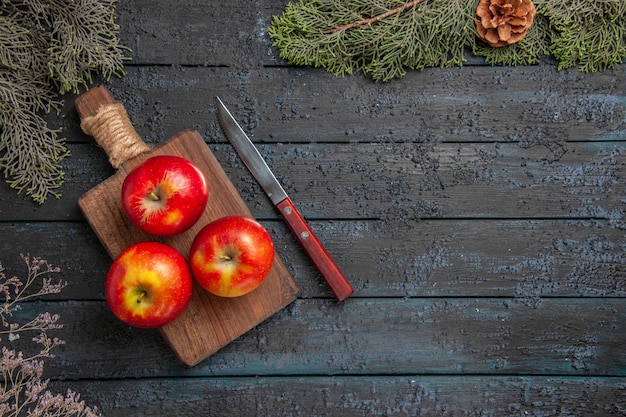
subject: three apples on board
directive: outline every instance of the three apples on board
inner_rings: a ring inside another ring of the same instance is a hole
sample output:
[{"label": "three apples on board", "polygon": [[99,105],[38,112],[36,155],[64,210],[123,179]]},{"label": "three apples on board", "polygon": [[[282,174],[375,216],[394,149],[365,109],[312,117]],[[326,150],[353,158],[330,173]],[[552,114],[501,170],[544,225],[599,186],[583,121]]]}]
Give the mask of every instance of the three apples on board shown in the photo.
[{"label": "three apples on board", "polygon": [[[115,317],[132,326],[147,328],[161,327],[171,322],[185,310],[191,298],[194,278],[204,290],[218,296],[235,297],[249,293],[260,285],[270,272],[274,258],[274,244],[267,230],[255,220],[244,216],[234,215],[220,218],[204,226],[195,237],[187,258],[172,246],[157,241],[145,241],[129,246],[114,260],[106,278],[105,293],[107,302]],[[151,235],[162,237],[173,236],[189,230],[201,217],[209,198],[209,187],[203,174],[190,160],[176,156],[164,155],[150,158],[131,171],[122,184],[121,203],[126,216],[137,228]]]}]

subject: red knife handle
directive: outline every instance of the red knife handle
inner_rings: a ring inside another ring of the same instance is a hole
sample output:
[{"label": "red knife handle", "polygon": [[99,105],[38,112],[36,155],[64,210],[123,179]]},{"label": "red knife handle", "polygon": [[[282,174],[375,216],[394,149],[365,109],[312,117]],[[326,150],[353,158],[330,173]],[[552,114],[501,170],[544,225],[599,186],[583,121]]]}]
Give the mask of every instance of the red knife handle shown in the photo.
[{"label": "red knife handle", "polygon": [[354,291],[352,286],[342,273],[311,229],[305,220],[296,208],[290,198],[287,198],[276,205],[288,225],[319,271],[335,297],[340,301],[344,300],[350,296]]}]

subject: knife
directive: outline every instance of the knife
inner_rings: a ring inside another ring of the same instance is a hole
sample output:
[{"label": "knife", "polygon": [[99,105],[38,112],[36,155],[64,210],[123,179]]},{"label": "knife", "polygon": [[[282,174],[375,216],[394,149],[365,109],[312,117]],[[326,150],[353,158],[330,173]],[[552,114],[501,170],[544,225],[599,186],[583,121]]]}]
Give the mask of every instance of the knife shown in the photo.
[{"label": "knife", "polygon": [[340,301],[345,300],[355,291],[333,260],[297,209],[267,165],[262,156],[219,97],[215,97],[218,119],[223,130],[246,166],[259,183],[281,215],[320,273],[333,294]]}]

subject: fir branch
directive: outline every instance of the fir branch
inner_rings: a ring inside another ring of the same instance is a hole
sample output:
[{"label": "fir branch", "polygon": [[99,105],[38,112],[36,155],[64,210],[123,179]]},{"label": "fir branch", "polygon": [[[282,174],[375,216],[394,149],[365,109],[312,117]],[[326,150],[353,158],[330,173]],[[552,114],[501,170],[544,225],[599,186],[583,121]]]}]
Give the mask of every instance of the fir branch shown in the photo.
[{"label": "fir branch", "polygon": [[614,68],[626,59],[626,0],[533,0],[537,10],[535,22],[524,39],[515,44],[500,48],[492,48],[477,39],[474,25],[475,11],[479,0],[431,0],[427,1],[385,0],[301,0],[296,3],[288,3],[281,16],[274,16],[268,32],[283,59],[291,64],[321,67],[337,75],[351,74],[359,71],[369,75],[376,81],[386,81],[404,76],[407,69],[420,69],[439,66],[463,66],[466,50],[485,58],[487,63],[501,65],[526,65],[538,63],[543,56],[553,55],[557,60],[559,69],[577,66],[582,71],[597,71]]},{"label": "fir branch", "polygon": [[48,30],[51,40],[48,50],[49,55],[48,66],[50,78],[58,84],[59,95],[71,91],[78,93],[79,86],[86,86],[92,82],[92,73],[97,72],[107,79],[114,75],[122,76],[124,56],[120,53],[123,49],[119,44],[117,34],[119,27],[115,22],[114,12],[116,0],[84,0],[80,1],[58,0],[23,0],[23,4],[36,16],[38,28],[42,32]]},{"label": "fir branch", "polygon": [[112,76],[122,76],[126,49],[120,45],[117,36],[119,28],[115,21],[115,0],[0,0],[0,169],[12,188],[31,196],[33,200],[41,204],[51,196],[60,197],[59,188],[63,185],[64,175],[62,161],[69,155],[64,139],[59,136],[60,130],[50,128],[44,116],[54,111],[59,112],[62,104],[57,97],[71,91],[79,94],[80,87],[87,87],[93,82],[92,75],[97,74],[108,80]]},{"label": "fir branch", "polygon": [[548,16],[555,33],[550,45],[550,53],[554,55],[559,62],[558,69],[577,67],[582,72],[594,72],[614,68],[626,58],[626,1],[620,0],[595,0],[591,2],[584,0],[543,0],[537,2],[538,12]]},{"label": "fir branch", "polygon": [[36,75],[26,69],[17,71],[0,71],[0,167],[9,185],[19,192],[24,192],[41,204],[50,196],[60,197],[56,190],[62,185],[64,174],[61,162],[69,153],[63,141],[58,136],[59,131],[50,129],[42,114],[54,110],[59,111],[61,103],[55,100],[46,81],[35,79]]},{"label": "fir branch", "polygon": [[413,7],[425,0],[412,0],[402,5],[370,18],[364,18],[357,21],[330,29],[325,33],[334,33],[351,29],[358,26],[366,25],[370,25],[382,20],[393,15],[402,13],[405,10]]},{"label": "fir branch", "polygon": [[[268,32],[283,59],[293,64],[322,67],[338,75],[350,74],[360,71],[370,75],[376,81],[386,81],[403,76],[407,68],[418,69],[433,66],[448,66],[461,65],[464,61],[465,45],[474,38],[473,19],[476,0],[431,0],[414,4],[398,0],[301,0],[298,4],[290,3],[280,17],[275,16]],[[377,18],[375,25],[352,25],[362,20],[365,16]],[[341,27],[350,24],[351,30],[329,31],[329,28]],[[399,13],[385,14],[391,10],[403,10]],[[386,15],[384,19],[378,19],[378,15]]]}]

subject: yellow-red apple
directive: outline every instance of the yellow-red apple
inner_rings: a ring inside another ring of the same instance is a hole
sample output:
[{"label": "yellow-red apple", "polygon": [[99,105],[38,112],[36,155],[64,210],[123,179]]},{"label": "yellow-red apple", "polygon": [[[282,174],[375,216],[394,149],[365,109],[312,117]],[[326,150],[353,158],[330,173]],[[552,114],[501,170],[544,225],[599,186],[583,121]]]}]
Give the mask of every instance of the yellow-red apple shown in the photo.
[{"label": "yellow-red apple", "polygon": [[160,236],[170,236],[184,232],[196,223],[205,209],[208,200],[209,188],[204,175],[197,166],[185,158],[169,155],[151,157],[135,168],[128,174],[123,182],[121,200],[124,211],[131,222],[139,229],[150,234]]},{"label": "yellow-red apple", "polygon": [[189,258],[192,274],[198,283],[205,289],[213,294],[224,297],[237,297],[248,293],[255,289],[265,280],[271,269],[274,258],[274,246],[270,235],[264,227],[253,219],[241,216],[227,216],[218,219],[205,226],[197,235],[192,244]]},{"label": "yellow-red apple", "polygon": [[111,310],[117,318],[132,326],[146,328],[155,328],[160,327],[174,320],[184,311],[190,300],[192,293],[192,276],[187,262],[183,255],[171,246],[158,242],[142,242],[133,245],[124,250],[114,261],[107,275],[105,285],[105,293],[107,302]]}]

